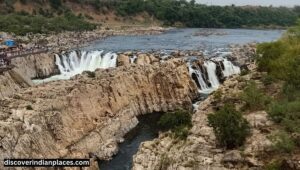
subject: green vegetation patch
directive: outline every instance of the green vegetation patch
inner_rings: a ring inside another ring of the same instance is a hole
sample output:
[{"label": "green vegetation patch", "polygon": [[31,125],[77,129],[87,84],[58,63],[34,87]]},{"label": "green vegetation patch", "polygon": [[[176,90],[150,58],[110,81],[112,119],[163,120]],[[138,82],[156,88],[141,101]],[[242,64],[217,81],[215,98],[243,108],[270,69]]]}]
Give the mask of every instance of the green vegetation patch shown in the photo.
[{"label": "green vegetation patch", "polygon": [[261,110],[265,108],[268,103],[269,105],[270,99],[270,98],[265,95],[257,86],[257,85],[254,81],[250,81],[245,88],[242,94],[241,95],[241,100],[245,102],[244,109],[252,111],[259,110]]},{"label": "green vegetation patch", "polygon": [[51,17],[47,17],[39,15],[24,15],[16,14],[0,15],[0,31],[8,32],[17,34],[18,35],[24,35],[28,33],[49,33],[53,32],[55,33],[65,31],[81,31],[92,30],[96,28],[96,25],[88,22],[81,18],[76,16],[71,13],[68,13],[62,16]]},{"label": "green vegetation patch", "polygon": [[188,111],[184,110],[175,110],[177,111],[165,113],[160,119],[158,123],[159,126],[164,130],[171,130],[175,138],[184,139],[186,139],[188,135],[188,132],[190,128],[192,125],[191,118],[192,118],[190,113]]},{"label": "green vegetation patch", "polygon": [[[271,155],[271,157],[279,157],[283,155],[294,153],[299,150],[300,120],[300,19],[295,27],[290,28],[282,38],[275,42],[259,44],[257,50],[257,61],[259,70],[267,73],[268,78],[265,84],[270,84],[280,82],[283,84],[281,92],[274,102],[272,102],[267,111],[271,119],[280,126],[281,132],[270,137],[273,143],[273,147],[277,154]],[[266,169],[281,169],[278,161],[268,165]],[[284,158],[289,159],[289,155]]]},{"label": "green vegetation patch", "polygon": [[297,8],[292,9],[283,7],[246,7],[228,6],[224,7],[218,6],[208,6],[195,3],[195,1],[177,0],[146,0],[148,1],[140,0],[123,0],[117,7],[118,14],[123,16],[134,15],[142,12],[146,12],[160,20],[164,21],[166,25],[173,25],[179,22],[189,27],[213,27],[217,28],[224,27],[228,28],[247,27],[274,26],[289,26],[294,24],[299,14]]},{"label": "green vegetation patch", "polygon": [[213,127],[214,132],[217,140],[220,145],[221,146],[230,149],[242,146],[246,139],[246,138],[250,133],[250,128],[249,124],[246,119],[243,118],[241,113],[237,111],[236,110],[233,106],[229,105],[225,105],[225,106],[215,113],[213,114],[208,115],[208,118],[209,126]]}]

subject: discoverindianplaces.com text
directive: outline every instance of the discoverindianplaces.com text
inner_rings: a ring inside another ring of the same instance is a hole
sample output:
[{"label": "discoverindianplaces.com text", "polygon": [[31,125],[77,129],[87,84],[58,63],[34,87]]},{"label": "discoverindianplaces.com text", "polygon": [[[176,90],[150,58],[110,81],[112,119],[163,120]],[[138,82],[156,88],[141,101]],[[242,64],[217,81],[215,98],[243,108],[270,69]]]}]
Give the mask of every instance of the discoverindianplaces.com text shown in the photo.
[{"label": "discoverindianplaces.com text", "polygon": [[7,167],[23,167],[27,166],[34,167],[60,167],[58,166],[65,167],[86,167],[90,166],[90,160],[88,159],[4,159],[4,166]]}]

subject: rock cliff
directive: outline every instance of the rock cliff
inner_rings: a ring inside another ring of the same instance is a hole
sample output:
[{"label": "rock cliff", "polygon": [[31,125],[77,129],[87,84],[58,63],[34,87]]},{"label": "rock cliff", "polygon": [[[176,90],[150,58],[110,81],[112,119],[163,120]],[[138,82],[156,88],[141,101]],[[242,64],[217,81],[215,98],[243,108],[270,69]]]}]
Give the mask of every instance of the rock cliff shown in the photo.
[{"label": "rock cliff", "polygon": [[3,98],[11,95],[21,90],[22,88],[26,88],[32,86],[32,83],[30,79],[25,76],[23,76],[23,74],[16,69],[11,69],[13,70],[6,71],[1,73],[0,76],[0,98]]},{"label": "rock cliff", "polygon": [[18,70],[24,74],[25,75],[32,79],[35,78],[39,78],[39,79],[51,76],[51,75],[58,74],[59,72],[55,63],[55,58],[53,53],[41,53],[39,54],[29,55],[24,57],[20,57],[12,59],[12,63],[16,68]]},{"label": "rock cliff", "polygon": [[[58,157],[85,158],[94,155],[101,159],[108,159],[118,151],[117,143],[121,141],[124,134],[137,125],[138,121],[136,116],[157,111],[165,111],[172,110],[178,107],[191,107],[193,99],[197,98],[197,87],[190,77],[186,63],[179,59],[175,59],[162,63],[158,63],[151,65],[135,65],[119,67],[114,69],[98,70],[94,73],[88,72],[76,76],[70,80],[54,82],[34,87],[28,88],[19,94],[15,94],[12,98],[2,99],[0,107],[0,159],[9,157],[12,158],[60,158]],[[33,76],[38,73],[32,73]]]},{"label": "rock cliff", "polygon": [[[159,169],[168,170],[178,169],[183,170],[189,170],[210,169],[214,170],[231,169],[262,169],[263,163],[261,156],[261,153],[268,151],[272,146],[272,144],[268,137],[268,131],[273,124],[268,118],[266,111],[258,111],[249,113],[244,115],[250,124],[251,128],[251,134],[247,139],[243,148],[238,150],[226,150],[218,147],[212,127],[208,126],[207,115],[214,112],[223,105],[225,101],[232,103],[237,107],[241,107],[241,102],[235,99],[241,92],[247,81],[255,78],[247,75],[242,78],[240,77],[233,77],[225,81],[223,85],[218,89],[218,93],[222,95],[222,102],[215,95],[211,95],[201,103],[193,115],[192,121],[193,126],[190,130],[186,141],[175,139],[168,133],[161,133],[160,136],[152,141],[148,141],[141,144],[138,153],[134,156],[133,163],[133,170],[155,170]],[[255,71],[252,70],[252,75],[255,75]]]}]

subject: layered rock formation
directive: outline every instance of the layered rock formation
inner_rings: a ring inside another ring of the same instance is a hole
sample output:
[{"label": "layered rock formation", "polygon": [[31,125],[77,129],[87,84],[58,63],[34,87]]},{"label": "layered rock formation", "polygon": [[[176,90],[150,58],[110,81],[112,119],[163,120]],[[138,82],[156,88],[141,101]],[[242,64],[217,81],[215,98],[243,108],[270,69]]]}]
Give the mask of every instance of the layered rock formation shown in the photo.
[{"label": "layered rock formation", "polygon": [[55,74],[58,74],[59,72],[55,63],[55,58],[54,54],[50,53],[42,53],[38,54],[30,55],[24,57],[20,57],[12,59],[12,63],[16,68],[18,70],[26,76],[32,79],[35,78],[43,78],[48,77]]},{"label": "layered rock formation", "polygon": [[16,69],[11,69],[13,70],[6,71],[0,74],[0,99],[11,95],[17,92],[23,88],[26,88],[32,86],[32,83],[30,79],[29,79]]},{"label": "layered rock formation", "polygon": [[66,81],[53,82],[47,84],[29,88],[19,94],[15,94],[12,98],[1,100],[0,125],[0,159],[9,158],[85,158],[94,155],[101,159],[108,159],[118,150],[117,143],[122,141],[122,137],[138,123],[136,116],[142,114],[150,113],[156,111],[165,111],[172,110],[178,107],[190,107],[193,99],[197,97],[197,87],[190,77],[186,63],[181,60],[172,60],[163,63],[159,63],[152,65],[136,65],[120,67],[115,69],[98,70],[94,73],[88,72]]},{"label": "layered rock formation", "polygon": [[[272,146],[267,133],[272,126],[272,122],[268,118],[267,113],[264,111],[251,112],[243,116],[247,119],[251,126],[251,135],[248,137],[242,150],[225,150],[217,146],[217,144],[212,127],[208,126],[207,115],[212,113],[225,104],[213,95],[211,95],[199,105],[192,118],[193,126],[190,130],[186,141],[184,141],[172,138],[168,133],[164,133],[160,134],[159,138],[141,144],[138,152],[134,157],[133,170],[154,170],[158,169],[171,170],[175,169],[186,170],[211,169],[213,170],[230,169],[261,169],[263,165],[263,161],[261,159],[261,153],[269,151]],[[249,81],[252,77],[247,75],[242,82],[238,77],[234,77],[225,81],[218,90],[222,97],[222,101],[229,101],[235,104],[236,107],[241,107],[241,103],[235,99],[238,96],[245,85],[246,81]],[[255,76],[255,70],[253,74]]]},{"label": "layered rock formation", "polygon": [[38,78],[43,78],[48,77],[55,74],[58,74],[59,72],[55,63],[55,59],[54,54],[46,53],[40,53],[42,54],[27,55],[29,56],[14,58],[11,60],[13,67],[13,69],[6,71],[2,72],[0,75],[0,99],[6,97],[8,97],[20,91],[25,88],[27,88],[33,86],[31,79]]}]

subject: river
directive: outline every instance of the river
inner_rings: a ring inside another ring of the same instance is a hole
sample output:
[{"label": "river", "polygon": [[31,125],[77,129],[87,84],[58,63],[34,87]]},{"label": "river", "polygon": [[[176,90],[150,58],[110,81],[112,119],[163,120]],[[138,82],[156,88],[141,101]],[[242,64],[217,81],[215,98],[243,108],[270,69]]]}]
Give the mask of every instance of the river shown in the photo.
[{"label": "river", "polygon": [[232,44],[244,44],[254,42],[267,42],[275,40],[279,38],[285,30],[264,30],[242,29],[216,29],[194,28],[190,28],[188,29],[173,29],[168,31],[163,34],[155,35],[129,36],[117,36],[109,37],[105,39],[96,41],[84,49],[89,51],[92,50],[99,50],[99,49],[108,51],[115,52],[130,50],[147,50],[145,51],[154,50],[196,50],[207,51],[219,48],[225,48]]}]

